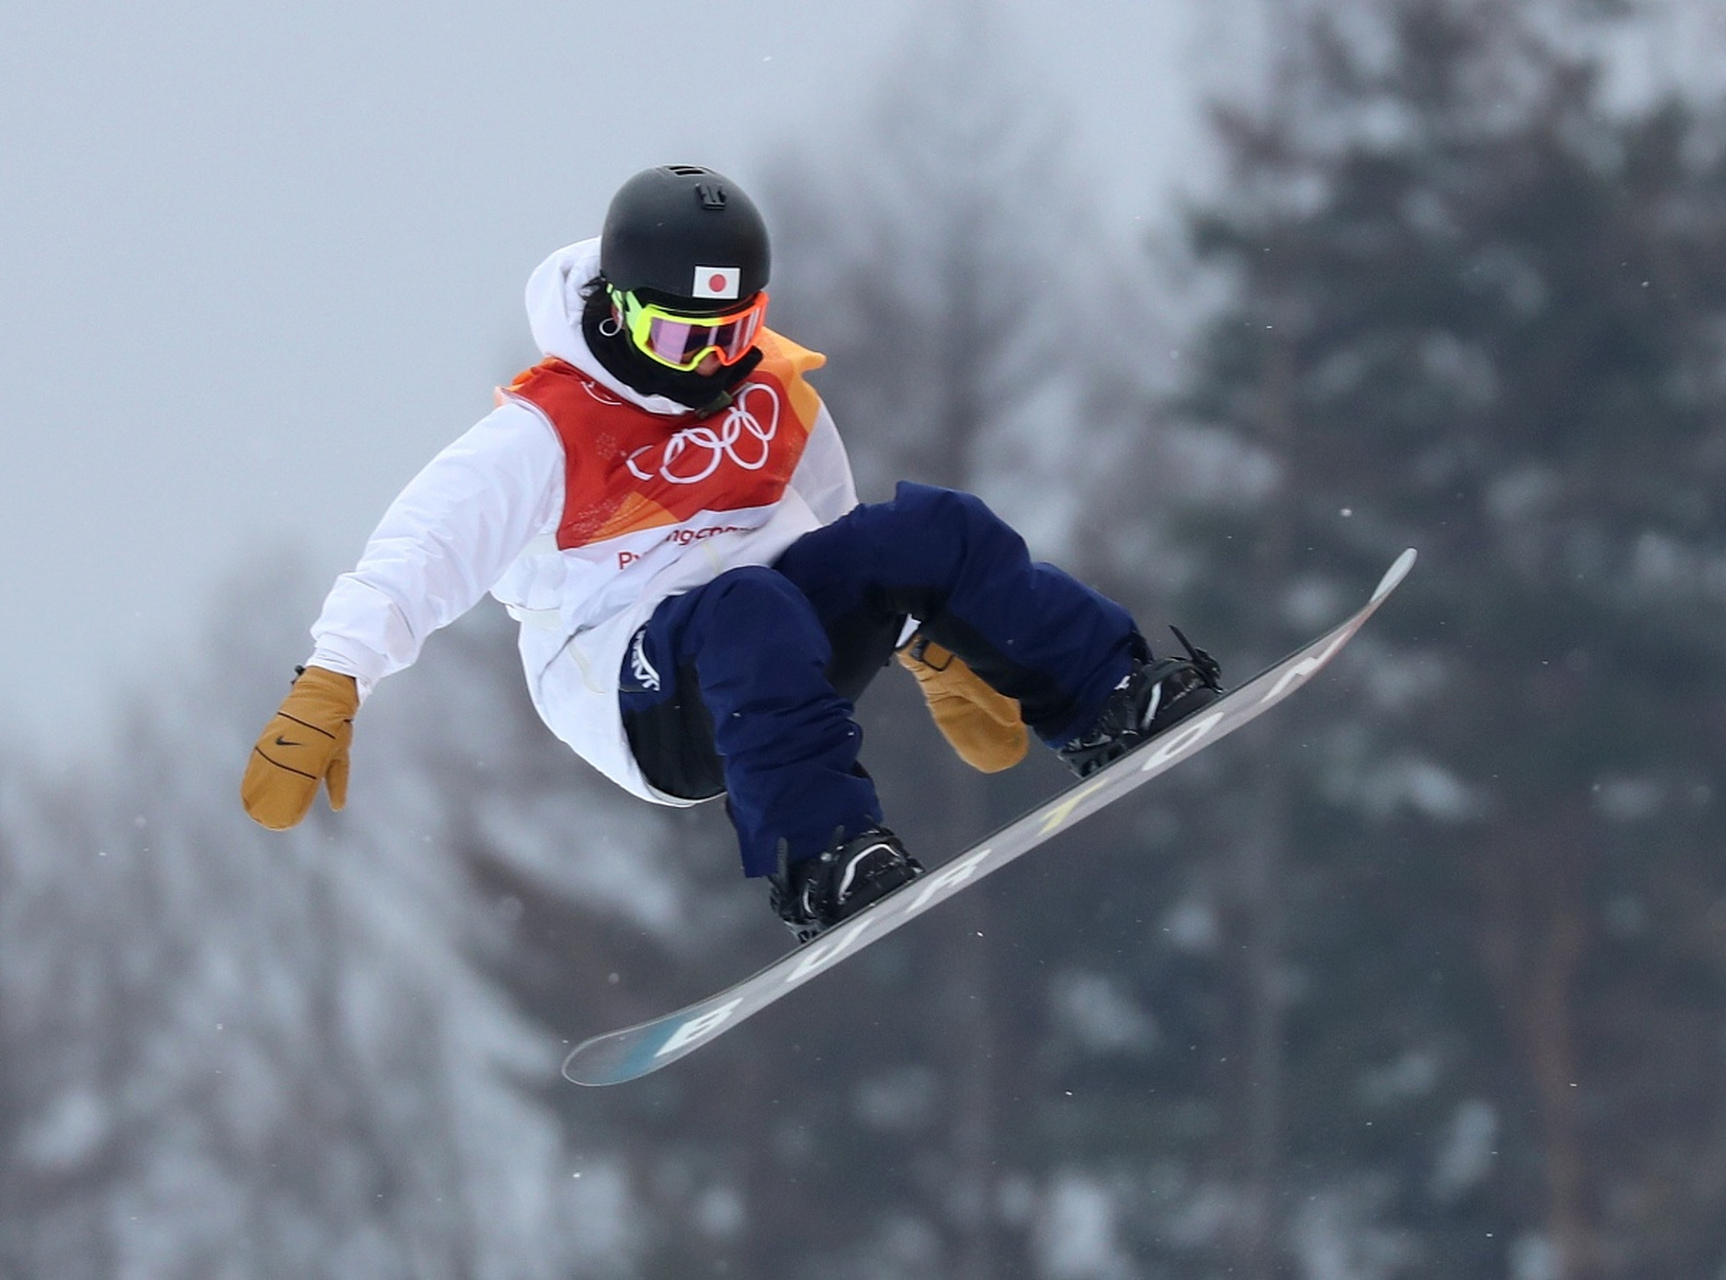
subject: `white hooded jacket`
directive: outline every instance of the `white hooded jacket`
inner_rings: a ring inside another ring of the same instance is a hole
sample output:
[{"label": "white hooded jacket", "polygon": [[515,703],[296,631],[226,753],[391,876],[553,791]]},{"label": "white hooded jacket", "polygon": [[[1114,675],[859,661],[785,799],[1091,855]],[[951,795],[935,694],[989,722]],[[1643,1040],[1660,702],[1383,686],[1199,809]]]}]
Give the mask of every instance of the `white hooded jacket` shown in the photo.
[{"label": "white hooded jacket", "polygon": [[[629,640],[663,599],[696,588],[734,566],[770,564],[798,537],[845,514],[858,501],[846,453],[825,406],[797,380],[810,430],[786,485],[742,508],[716,495],[711,506],[699,505],[731,468],[742,474],[758,465],[746,449],[780,429],[780,401],[758,370],[737,389],[733,408],[718,428],[665,397],[643,396],[617,381],[588,350],[581,331],[582,287],[598,273],[599,241],[593,239],[559,249],[534,271],[525,290],[530,327],[538,346],[599,403],[636,406],[667,420],[664,446],[626,461],[629,471],[683,501],[653,507],[651,520],[611,521],[587,537],[570,536],[565,476],[579,474],[555,422],[532,400],[503,392],[499,406],[431,461],[387,509],[354,570],[337,579],[312,630],[315,648],[307,663],[355,677],[363,698],[380,679],[414,663],[427,636],[467,612],[488,590],[521,622],[520,653],[533,703],[550,730],[595,767],[636,795],[665,804],[689,804],[649,785],[629,750],[618,707],[619,674]],[[797,353],[800,368],[816,367],[821,359],[766,331],[762,342]]]}]

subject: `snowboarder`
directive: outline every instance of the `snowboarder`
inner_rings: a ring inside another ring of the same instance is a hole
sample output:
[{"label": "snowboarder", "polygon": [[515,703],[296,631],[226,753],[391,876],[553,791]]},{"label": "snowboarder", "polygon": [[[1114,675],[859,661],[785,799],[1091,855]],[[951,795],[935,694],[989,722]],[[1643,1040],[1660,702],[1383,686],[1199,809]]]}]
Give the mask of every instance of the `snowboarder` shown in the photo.
[{"label": "snowboarder", "polygon": [[274,830],[300,822],[323,783],[335,810],[345,804],[353,716],[377,681],[414,663],[426,638],[491,592],[520,624],[520,652],[534,706],[552,732],[607,776],[645,800],[684,806],[725,795],[747,876],[767,878],[776,912],[806,940],[922,872],[884,821],[875,788],[861,765],[853,701],[894,654],[916,675],[939,727],[969,763],[990,771],[1017,763],[1031,730],[1084,775],[1214,699],[1220,689],[1217,665],[1201,651],[1157,659],[1123,608],[1051,565],[1033,562],[1022,539],[971,494],[902,482],[889,502],[859,505],[845,451],[828,411],[805,377],[825,359],[765,327],[770,240],[756,206],[735,183],[704,167],[666,165],[632,176],[612,199],[599,237],[558,249],[533,272],[525,290],[531,330],[545,358],[498,392],[496,408],[428,464],[387,510],[354,570],[337,579],[312,630],[315,648],[251,755],[240,790],[248,814]]}]

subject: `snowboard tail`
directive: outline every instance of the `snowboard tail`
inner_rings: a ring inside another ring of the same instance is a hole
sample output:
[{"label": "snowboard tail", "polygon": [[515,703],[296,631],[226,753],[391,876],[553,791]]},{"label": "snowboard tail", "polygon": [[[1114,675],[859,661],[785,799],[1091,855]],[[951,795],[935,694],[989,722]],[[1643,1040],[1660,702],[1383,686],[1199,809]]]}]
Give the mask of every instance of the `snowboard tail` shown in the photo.
[{"label": "snowboard tail", "polygon": [[1345,621],[1148,742],[1038,806],[978,844],[731,987],[662,1017],[586,1040],[567,1054],[562,1074],[573,1083],[592,1086],[615,1084],[642,1077],[683,1057],[842,960],[883,937],[950,896],[1039,845],[1055,834],[1112,802],[1271,708],[1309,680],[1339,652],[1410,570],[1417,555],[1412,549],[1403,552],[1384,575],[1368,602]]}]

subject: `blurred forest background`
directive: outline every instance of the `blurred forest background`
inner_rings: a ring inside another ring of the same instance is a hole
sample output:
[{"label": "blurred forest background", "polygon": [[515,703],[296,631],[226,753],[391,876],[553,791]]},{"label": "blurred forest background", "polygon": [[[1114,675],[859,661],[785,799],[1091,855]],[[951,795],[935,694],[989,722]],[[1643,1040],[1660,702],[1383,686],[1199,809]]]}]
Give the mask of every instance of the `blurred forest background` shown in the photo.
[{"label": "blurred forest background", "polygon": [[[281,837],[249,827],[233,797],[239,769],[301,650],[328,572],[287,555],[236,567],[195,662],[135,694],[119,749],[51,774],[0,735],[0,1277],[228,1277],[1053,1280],[1511,1277],[1515,1280],[1726,1279],[1726,103],[1662,82],[1656,59],[1616,94],[1612,53],[1642,19],[1633,6],[1502,0],[1310,0],[1284,8],[1269,81],[1215,117],[1227,178],[1166,236],[1115,254],[1096,230],[1058,127],[1004,96],[992,51],[961,37],[907,51],[850,137],[748,176],[776,226],[775,323],[832,359],[819,376],[871,498],[902,475],[975,489],[1024,529],[1038,549],[1130,603],[1152,634],[1174,621],[1242,678],[1354,606],[1404,545],[1422,551],[1413,577],[1325,678],[1287,706],[659,1076],[611,1091],[566,1086],[555,1068],[572,1040],[670,1009],[768,961],[785,943],[758,884],[743,883],[720,811],[654,812],[587,773],[534,720],[501,611],[484,605],[375,696],[358,727],[352,807]],[[935,864],[1064,783],[1047,757],[986,780],[951,759],[897,669],[863,703],[867,751],[894,825]]]}]

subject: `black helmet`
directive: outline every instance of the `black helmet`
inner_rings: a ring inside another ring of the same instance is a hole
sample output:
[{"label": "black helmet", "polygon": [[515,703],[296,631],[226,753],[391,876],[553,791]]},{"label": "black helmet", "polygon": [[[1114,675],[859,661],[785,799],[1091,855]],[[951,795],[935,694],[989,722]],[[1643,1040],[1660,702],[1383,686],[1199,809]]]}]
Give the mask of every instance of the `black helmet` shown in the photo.
[{"label": "black helmet", "polygon": [[734,183],[708,168],[673,164],[646,170],[629,179],[612,198],[601,233],[600,270],[606,281],[618,291],[648,291],[670,301],[688,302],[701,311],[750,296],[767,286],[771,255],[766,227],[753,201]]}]

